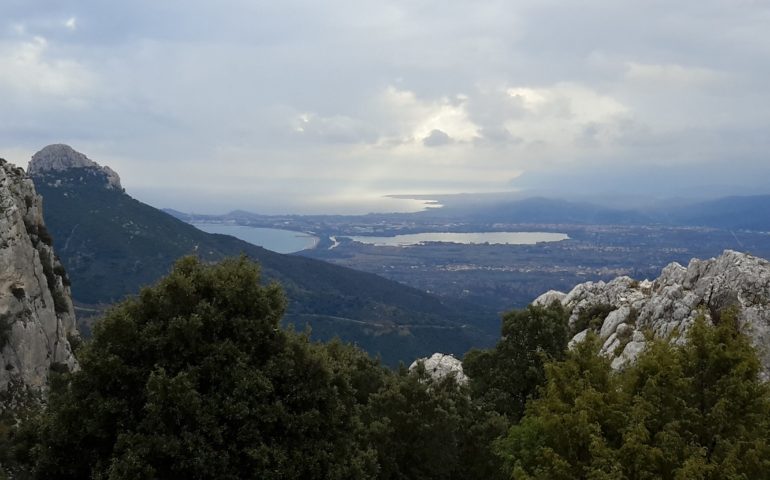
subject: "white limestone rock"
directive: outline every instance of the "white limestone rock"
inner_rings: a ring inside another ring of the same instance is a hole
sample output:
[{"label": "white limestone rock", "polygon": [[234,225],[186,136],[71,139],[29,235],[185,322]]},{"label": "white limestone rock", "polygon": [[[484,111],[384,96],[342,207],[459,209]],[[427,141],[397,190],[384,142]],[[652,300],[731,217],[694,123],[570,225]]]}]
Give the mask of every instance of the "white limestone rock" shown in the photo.
[{"label": "white limestone rock", "polygon": [[628,338],[634,335],[634,327],[631,326],[625,323],[620,323],[615,330],[615,333],[621,338]]},{"label": "white limestone rock", "polygon": [[568,348],[572,349],[575,345],[585,340],[586,337],[589,331],[590,330],[586,329],[578,333],[570,340],[568,344]]},{"label": "white limestone rock", "polygon": [[434,380],[440,380],[453,374],[458,384],[463,385],[468,384],[468,379],[463,371],[462,362],[451,355],[439,353],[434,353],[430,358],[422,358],[415,361],[410,365],[409,370],[412,371],[416,369],[421,362],[424,366],[426,371]]},{"label": "white limestone rock", "polygon": [[8,389],[10,384],[18,384],[33,390],[45,390],[51,365],[58,363],[75,370],[78,366],[67,336],[77,336],[74,311],[66,274],[54,253],[43,221],[41,197],[37,195],[32,182],[22,170],[0,159],[0,331],[0,341],[0,391]]},{"label": "white limestone rock", "polygon": [[600,329],[600,338],[606,339],[615,334],[618,327],[629,318],[631,311],[631,307],[625,305],[609,313]]},{"label": "white limestone rock", "polygon": [[550,305],[554,302],[562,302],[566,295],[565,293],[554,290],[550,290],[536,298],[532,303],[533,305],[546,307]]},{"label": "white limestone rock", "polygon": [[37,177],[43,177],[48,172],[59,172],[72,169],[87,169],[99,172],[104,176],[106,187],[122,190],[119,175],[113,170],[107,166],[101,166],[81,153],[76,151],[68,145],[60,144],[53,144],[45,147],[34,155],[29,164],[27,171],[30,176]]},{"label": "white limestone rock", "polygon": [[[744,331],[750,336],[760,355],[764,378],[770,378],[770,263],[766,260],[727,249],[720,257],[706,260],[693,259],[687,267],[673,263],[664,268],[658,279],[638,282],[626,277],[620,277],[608,282],[590,282],[578,285],[560,300],[570,313],[570,321],[573,325],[582,310],[600,304],[609,305],[613,308],[597,332],[604,341],[601,353],[613,358],[613,367],[619,368],[634,360],[644,348],[646,341],[642,332],[648,330],[657,338],[666,338],[673,342],[682,342],[686,331],[701,311],[710,319],[712,315],[730,306],[739,307],[739,320]],[[577,334],[569,344],[573,345],[587,336],[584,331]],[[559,298],[558,292],[548,292],[549,298]]]},{"label": "white limestone rock", "polygon": [[612,357],[619,346],[621,346],[621,341],[616,333],[612,333],[606,340],[603,345],[601,350],[604,355]]},{"label": "white limestone rock", "polygon": [[644,349],[647,344],[643,341],[631,341],[626,345],[621,354],[614,358],[611,364],[613,369],[619,369],[631,362],[633,362]]}]

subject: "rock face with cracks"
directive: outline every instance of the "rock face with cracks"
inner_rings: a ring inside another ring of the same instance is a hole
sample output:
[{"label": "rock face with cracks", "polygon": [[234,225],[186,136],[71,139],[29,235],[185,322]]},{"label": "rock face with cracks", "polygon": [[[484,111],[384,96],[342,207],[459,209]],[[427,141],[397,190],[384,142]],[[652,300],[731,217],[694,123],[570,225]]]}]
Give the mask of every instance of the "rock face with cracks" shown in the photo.
[{"label": "rock face with cracks", "polygon": [[22,170],[0,159],[0,393],[16,385],[37,391],[44,390],[52,367],[76,369],[77,365],[69,339],[78,336],[67,276],[51,245],[52,241],[43,223],[42,200],[36,193],[33,183]]},{"label": "rock face with cracks", "polygon": [[[619,277],[609,282],[589,282],[578,285],[567,294],[551,291],[540,296],[533,303],[543,306],[557,300],[571,312],[570,326],[576,326],[582,313],[602,305],[609,312],[596,330],[603,342],[602,353],[613,358],[612,366],[618,368],[635,359],[644,348],[649,337],[668,339],[674,342],[684,341],[684,333],[700,314],[715,323],[726,309],[736,308],[742,330],[752,339],[762,362],[764,379],[770,379],[770,261],[727,249],[720,257],[706,260],[692,259],[687,267],[673,263],[664,268],[660,276],[652,281],[636,281],[628,277]],[[575,335],[571,343],[579,342],[586,336],[588,328]]]}]

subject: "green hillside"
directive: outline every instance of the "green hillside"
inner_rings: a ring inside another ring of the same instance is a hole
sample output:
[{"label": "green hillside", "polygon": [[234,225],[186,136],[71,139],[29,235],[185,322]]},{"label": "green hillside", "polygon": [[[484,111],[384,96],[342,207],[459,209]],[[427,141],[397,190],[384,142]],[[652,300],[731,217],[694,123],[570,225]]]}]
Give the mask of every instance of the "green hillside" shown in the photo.
[{"label": "green hillside", "polygon": [[344,340],[355,342],[373,354],[380,354],[385,362],[393,364],[437,351],[461,354],[472,346],[485,346],[494,341],[499,326],[495,316],[478,312],[474,306],[461,303],[450,304],[424,292],[369,274],[298,256],[278,254],[225,235],[208,234],[161,211],[134,199],[121,190],[106,187],[104,172],[94,168],[72,168],[67,170],[42,172],[33,176],[38,192],[43,196],[45,221],[54,239],[54,245],[71,279],[74,300],[81,306],[105,306],[116,302],[167,274],[175,261],[185,255],[194,254],[206,262],[243,254],[261,263],[265,278],[280,282],[287,294],[289,306],[285,321],[301,329],[310,324],[315,338],[324,339],[338,335]]}]

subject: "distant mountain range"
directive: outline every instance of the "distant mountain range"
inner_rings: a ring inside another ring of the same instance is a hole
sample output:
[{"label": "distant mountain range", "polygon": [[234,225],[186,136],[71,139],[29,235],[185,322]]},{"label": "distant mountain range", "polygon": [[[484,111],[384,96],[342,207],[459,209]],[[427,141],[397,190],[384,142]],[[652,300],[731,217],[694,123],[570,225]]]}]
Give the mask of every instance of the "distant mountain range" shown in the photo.
[{"label": "distant mountain range", "polygon": [[82,307],[100,309],[138,291],[142,286],[151,284],[167,273],[175,260],[184,255],[194,254],[207,261],[213,261],[229,256],[244,254],[260,263],[266,280],[280,282],[290,300],[286,321],[301,329],[309,323],[315,338],[326,339],[335,336],[357,344],[391,364],[416,358],[437,351],[463,354],[469,347],[490,345],[496,340],[499,324],[495,315],[460,301],[447,301],[419,290],[370,274],[299,256],[277,254],[229,236],[209,234],[133,198],[124,192],[114,171],[94,164],[84,164],[78,153],[66,146],[49,146],[34,156],[28,170],[43,201],[45,219],[59,255],[72,281],[73,299]]},{"label": "distant mountain range", "polygon": [[486,198],[482,196],[475,200],[473,196],[445,196],[438,201],[446,206],[442,208],[429,209],[413,215],[420,217],[464,219],[476,222],[581,224],[636,225],[657,224],[675,226],[694,226],[741,230],[770,231],[770,195],[755,195],[751,196],[734,196],[695,202],[677,199],[659,202],[650,207],[628,208],[613,208],[593,203],[538,197],[516,199]]},{"label": "distant mountain range", "polygon": [[658,201],[648,206],[631,208],[615,208],[592,202],[540,197],[520,197],[501,194],[458,194],[431,196],[427,195],[397,196],[401,198],[433,199],[442,206],[413,213],[370,214],[359,216],[327,215],[306,215],[269,216],[237,210],[221,215],[201,215],[185,213],[170,209],[163,210],[183,221],[229,221],[246,224],[276,218],[299,218],[320,222],[331,219],[336,222],[358,220],[407,220],[420,224],[437,224],[461,221],[469,225],[490,225],[496,223],[524,224],[627,225],[653,225],[706,227],[737,230],[770,231],[770,195],[733,196],[703,201],[693,201],[680,198]]},{"label": "distant mountain range", "polygon": [[680,207],[675,207],[667,209],[663,208],[653,212],[658,221],[665,223],[694,226],[705,226],[717,228],[737,230],[770,231],[770,195],[758,195],[756,196],[732,196]]},{"label": "distant mountain range", "polygon": [[415,214],[426,217],[469,218],[479,222],[523,223],[595,224],[639,224],[650,223],[651,219],[648,215],[637,211],[609,208],[590,203],[538,197],[522,199],[475,203],[448,202],[443,208],[430,209]]}]

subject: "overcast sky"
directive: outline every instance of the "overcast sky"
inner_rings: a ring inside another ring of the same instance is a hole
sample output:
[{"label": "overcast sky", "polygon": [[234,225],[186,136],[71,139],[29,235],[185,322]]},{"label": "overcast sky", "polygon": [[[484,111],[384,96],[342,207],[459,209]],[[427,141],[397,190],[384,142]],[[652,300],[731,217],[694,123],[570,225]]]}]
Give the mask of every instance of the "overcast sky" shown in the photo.
[{"label": "overcast sky", "polygon": [[521,187],[559,192],[676,194],[680,191],[770,192],[770,3],[766,0],[631,1],[601,0],[562,1],[538,0],[347,0],[138,0],[111,2],[101,0],[0,0],[0,156],[24,166],[35,151],[50,143],[65,143],[118,171],[129,193],[154,205],[213,214],[236,208],[260,212],[361,212],[405,207],[379,199],[385,194],[507,191]]}]

